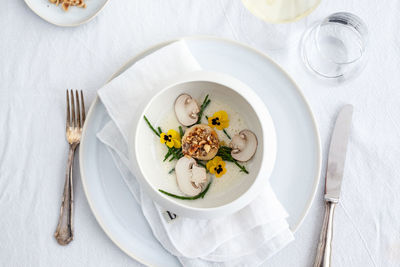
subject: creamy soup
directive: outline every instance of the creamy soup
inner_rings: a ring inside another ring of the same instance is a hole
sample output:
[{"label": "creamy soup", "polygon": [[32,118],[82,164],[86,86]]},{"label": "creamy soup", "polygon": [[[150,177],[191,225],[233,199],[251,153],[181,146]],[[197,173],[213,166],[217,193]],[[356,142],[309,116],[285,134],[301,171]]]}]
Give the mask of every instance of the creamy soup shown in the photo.
[{"label": "creamy soup", "polygon": [[[216,98],[212,95],[209,96],[211,101],[208,107],[205,109],[201,123],[204,124],[208,124],[207,120],[205,116],[211,117],[216,112],[222,110],[227,112],[229,119],[229,127],[225,129],[226,131],[231,137],[243,130],[248,128],[248,126],[239,113],[236,112],[234,108],[231,107],[222,101]],[[244,179],[247,174],[243,173],[233,162],[226,162],[226,172],[222,177],[218,178],[214,177],[214,175],[207,173],[208,180],[213,179],[213,181],[206,195],[215,195],[221,193],[227,188],[236,184],[242,179]],[[156,153],[160,159],[161,164],[165,170],[166,176],[159,179],[168,179],[171,184],[171,187],[175,187],[172,184],[176,185],[176,190],[179,190],[176,184],[176,178],[175,172],[168,174],[175,166],[177,160],[161,162],[168,150],[166,146],[159,143],[156,146]],[[180,124],[177,119],[173,108],[170,108],[168,112],[156,123],[165,132],[171,129],[178,131]],[[215,129],[218,135],[219,140],[228,146],[230,140],[223,131]],[[202,99],[196,99],[198,103],[202,103]],[[184,132],[187,127],[183,127]],[[243,163],[247,167],[248,163]]]}]

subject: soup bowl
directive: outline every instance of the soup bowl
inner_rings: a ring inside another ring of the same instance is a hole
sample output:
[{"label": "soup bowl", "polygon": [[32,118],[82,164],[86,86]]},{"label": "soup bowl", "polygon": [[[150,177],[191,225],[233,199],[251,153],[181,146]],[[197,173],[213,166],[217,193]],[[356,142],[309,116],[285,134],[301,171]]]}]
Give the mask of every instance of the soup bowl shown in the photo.
[{"label": "soup bowl", "polygon": [[[273,121],[263,101],[245,84],[237,79],[221,73],[200,71],[190,73],[179,78],[153,96],[150,101],[146,104],[129,141],[130,161],[132,170],[136,170],[134,174],[147,195],[167,211],[181,216],[199,219],[209,219],[228,215],[237,211],[246,206],[259,195],[268,184],[268,180],[272,172],[275,161],[276,151],[276,136]],[[184,93],[191,95],[200,105],[207,94],[212,102],[214,98],[231,107],[245,122],[247,127],[257,136],[258,144],[256,152],[250,161],[243,163],[248,170],[248,174],[243,173],[233,182],[226,181],[219,186],[218,190],[213,187],[215,179],[230,179],[229,175],[226,174],[220,178],[216,178],[208,172],[207,175],[212,182],[209,190],[204,197],[194,200],[184,200],[175,198],[162,193],[159,189],[178,195],[182,195],[177,184],[175,172],[170,174],[163,161],[163,154],[160,154],[160,147],[167,150],[166,146],[160,142],[160,138],[153,132],[143,118],[145,115],[156,128],[166,119],[168,113],[174,115],[174,103],[177,97]]]}]

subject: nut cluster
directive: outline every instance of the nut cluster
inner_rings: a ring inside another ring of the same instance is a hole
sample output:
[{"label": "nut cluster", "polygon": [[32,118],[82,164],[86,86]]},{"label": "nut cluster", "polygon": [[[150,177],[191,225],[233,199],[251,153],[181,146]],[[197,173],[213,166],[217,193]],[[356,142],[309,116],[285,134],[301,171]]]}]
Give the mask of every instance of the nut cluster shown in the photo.
[{"label": "nut cluster", "polygon": [[205,128],[193,126],[197,127],[182,139],[182,150],[183,154],[188,155],[194,158],[205,157],[213,149],[218,149],[219,142],[216,134],[213,130]]}]

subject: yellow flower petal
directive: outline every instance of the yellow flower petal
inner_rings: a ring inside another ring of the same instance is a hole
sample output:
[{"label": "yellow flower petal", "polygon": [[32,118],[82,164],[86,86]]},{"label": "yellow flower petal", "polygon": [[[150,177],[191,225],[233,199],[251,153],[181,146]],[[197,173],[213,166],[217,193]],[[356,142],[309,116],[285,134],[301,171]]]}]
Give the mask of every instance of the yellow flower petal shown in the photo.
[{"label": "yellow flower petal", "polygon": [[211,173],[215,173],[211,171],[214,171],[214,168],[218,162],[219,161],[221,160],[221,157],[217,156],[215,157],[211,160],[208,161],[206,165],[206,167]]},{"label": "yellow flower petal", "polygon": [[160,142],[164,144],[166,143],[165,136],[166,134],[165,133],[161,133],[160,136]]},{"label": "yellow flower petal", "polygon": [[221,110],[214,113],[213,116],[209,117],[208,120],[208,125],[213,128],[217,128],[218,130],[222,130],[228,127],[229,127],[229,120],[228,115],[226,111]]},{"label": "yellow flower petal", "polygon": [[176,131],[172,129],[168,130],[167,134],[173,139],[179,139],[179,140],[181,139],[180,134]]},{"label": "yellow flower petal", "polygon": [[212,167],[213,169],[214,164],[212,160],[209,160],[206,165],[206,168],[211,172]]},{"label": "yellow flower petal", "polygon": [[226,168],[223,168],[222,172],[218,173],[220,174],[217,173],[215,174],[217,178],[219,178],[223,176],[226,172]]},{"label": "yellow flower petal", "polygon": [[222,158],[219,156],[217,156],[213,158],[213,161],[216,166],[219,162],[223,162]]},{"label": "yellow flower petal", "polygon": [[223,161],[219,161],[217,165],[214,168],[215,175],[218,179],[219,178],[225,174],[226,173],[225,162]]},{"label": "yellow flower petal", "polygon": [[220,178],[224,173],[225,172],[221,172],[219,173],[215,172],[215,174],[214,174],[216,178]]},{"label": "yellow flower petal", "polygon": [[227,121],[228,119],[228,115],[226,111],[222,110],[219,111],[213,114],[215,115],[212,116],[219,117],[220,121]]},{"label": "yellow flower petal", "polygon": [[206,165],[206,167],[209,171],[210,173],[215,175],[218,178],[225,174],[226,172],[225,164],[226,166],[226,164],[219,155],[213,158],[213,159],[208,161]]},{"label": "yellow flower petal", "polygon": [[172,140],[168,140],[170,141],[166,141],[166,145],[171,148],[174,146],[174,141]]},{"label": "yellow flower petal", "polygon": [[180,148],[181,146],[181,141],[176,139],[173,139],[173,146],[176,148]]},{"label": "yellow flower petal", "polygon": [[208,125],[212,128],[213,128],[215,127],[216,126],[212,124],[212,119],[214,119],[214,117],[208,117]]},{"label": "yellow flower petal", "polygon": [[221,125],[217,125],[216,128],[219,130],[223,130],[225,128],[223,124],[219,124]]},{"label": "yellow flower petal", "polygon": [[173,148],[171,147],[180,148],[181,146],[181,141],[180,134],[174,130],[170,129],[165,135],[165,133],[161,133],[160,136],[160,142],[166,144],[168,147]]},{"label": "yellow flower petal", "polygon": [[220,126],[224,128],[228,128],[229,126],[229,120],[225,121],[222,121]]}]

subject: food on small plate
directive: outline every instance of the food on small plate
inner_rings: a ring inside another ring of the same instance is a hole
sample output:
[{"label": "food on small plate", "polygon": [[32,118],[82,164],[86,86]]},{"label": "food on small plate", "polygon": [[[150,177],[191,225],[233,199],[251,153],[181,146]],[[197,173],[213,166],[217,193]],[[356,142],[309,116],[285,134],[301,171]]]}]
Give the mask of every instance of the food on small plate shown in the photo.
[{"label": "food on small plate", "polygon": [[68,10],[70,6],[74,6],[84,8],[86,8],[86,3],[83,1],[85,0],[49,0],[50,3],[57,5],[57,6],[61,4],[61,8],[62,7],[64,11],[68,11]]},{"label": "food on small plate", "polygon": [[[163,159],[159,159],[165,162],[173,162],[177,160],[174,168],[168,171],[169,174],[175,175],[177,186],[183,195],[178,195],[159,189],[160,192],[169,196],[180,199],[189,200],[193,200],[203,198],[209,189],[214,177],[220,179],[224,176],[228,176],[223,179],[234,179],[231,173],[243,173],[244,175],[249,173],[246,167],[242,163],[251,160],[256,153],[258,144],[257,137],[252,131],[248,129],[240,130],[234,127],[242,124],[234,123],[230,124],[230,116],[228,112],[224,110],[219,110],[208,116],[204,116],[208,124],[202,124],[203,115],[212,101],[207,94],[200,106],[195,98],[190,95],[185,93],[178,96],[173,104],[176,119],[179,123],[178,129],[170,129],[165,132],[159,127],[154,127],[145,115],[144,118],[150,129],[159,137],[160,143],[165,145],[166,151]],[[232,137],[228,133],[236,133]],[[241,117],[236,119],[242,121]],[[229,142],[229,146],[225,144]]]}]

